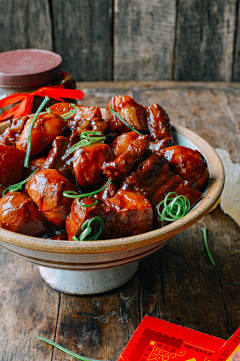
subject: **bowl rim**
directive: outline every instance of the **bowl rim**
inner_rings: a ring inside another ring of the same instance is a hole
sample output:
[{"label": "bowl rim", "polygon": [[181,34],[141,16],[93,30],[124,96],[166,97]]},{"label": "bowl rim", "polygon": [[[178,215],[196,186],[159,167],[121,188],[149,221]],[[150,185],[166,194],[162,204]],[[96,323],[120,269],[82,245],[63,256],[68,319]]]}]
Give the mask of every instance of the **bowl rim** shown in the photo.
[{"label": "bowl rim", "polygon": [[158,242],[167,238],[169,239],[178,233],[189,227],[209,212],[219,199],[224,185],[224,169],[221,161],[218,155],[212,146],[200,136],[194,132],[181,125],[176,124],[172,122],[172,129],[184,137],[193,144],[195,148],[199,150],[207,160],[211,178],[210,185],[205,196],[192,211],[182,218],[168,225],[161,228],[137,235],[133,236],[114,239],[90,241],[79,242],[69,241],[52,240],[25,235],[17,233],[0,228],[0,242],[6,243],[26,249],[50,253],[65,254],[98,254],[125,251]]}]

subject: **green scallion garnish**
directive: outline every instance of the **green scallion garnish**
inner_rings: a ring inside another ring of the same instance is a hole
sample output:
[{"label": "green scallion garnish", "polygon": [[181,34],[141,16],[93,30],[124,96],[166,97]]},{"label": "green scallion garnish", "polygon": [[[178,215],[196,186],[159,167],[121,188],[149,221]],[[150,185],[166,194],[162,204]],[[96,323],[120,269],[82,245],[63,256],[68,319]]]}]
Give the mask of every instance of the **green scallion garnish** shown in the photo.
[{"label": "green scallion garnish", "polygon": [[97,199],[94,203],[87,205],[82,204],[80,201],[82,198],[86,198],[101,192],[103,190],[108,186],[111,181],[111,178],[109,178],[105,185],[103,187],[98,190],[85,194],[80,194],[80,196],[77,192],[73,191],[67,191],[63,192],[63,196],[70,198],[77,199],[78,206],[79,205],[83,207],[88,207],[93,206],[98,203]]},{"label": "green scallion garnish", "polygon": [[[72,239],[75,241],[88,241],[97,240],[100,234],[104,231],[105,227],[105,225],[103,221],[100,217],[94,217],[90,219],[88,219],[83,223],[81,227],[82,231],[83,231],[79,237],[79,240],[75,235]],[[92,227],[90,226],[92,222],[96,222],[96,221],[100,222],[100,228],[98,232],[95,235],[89,236],[90,235],[92,231]]]},{"label": "green scallion garnish", "polygon": [[46,112],[50,114],[51,114],[51,110],[49,106],[47,109],[46,107]]},{"label": "green scallion garnish", "polygon": [[[161,221],[168,221],[172,222],[177,220],[183,217],[189,212],[190,208],[190,203],[187,197],[186,197],[182,195],[177,195],[177,193],[173,192],[169,192],[162,202],[160,202],[157,208],[157,211]],[[163,204],[163,208],[161,212],[160,209]]]},{"label": "green scallion garnish", "polygon": [[113,110],[112,104],[111,103],[110,108],[111,112],[123,123],[129,128],[133,131],[134,131],[140,135],[142,135],[139,131],[135,129],[126,122],[117,112]]},{"label": "green scallion garnish", "polygon": [[29,166],[30,157],[31,149],[31,144],[32,130],[35,122],[37,118],[41,111],[45,106],[50,99],[48,96],[45,96],[44,100],[42,102],[36,112],[29,126],[28,133],[28,141],[26,154],[24,163],[24,167],[28,168]]},{"label": "green scallion garnish", "polygon": [[[54,342],[40,335],[39,336],[39,340],[43,341],[52,346],[69,355],[79,360],[84,361],[98,361],[96,360],[92,359],[82,356],[79,355],[73,352],[62,346],[61,346]],[[99,361],[101,360],[97,360]]]},{"label": "green scallion garnish", "polygon": [[208,243],[207,234],[207,229],[205,226],[204,228],[202,227],[201,229],[203,233],[204,243],[208,257],[212,265],[212,266],[216,266],[216,264],[211,254]]},{"label": "green scallion garnish", "polygon": [[71,105],[73,108],[73,110],[71,110],[66,113],[60,116],[64,119],[67,120],[73,116],[73,114],[74,116],[77,110],[77,108],[75,104],[71,104]]},{"label": "green scallion garnish", "polygon": [[18,192],[16,191],[21,190],[23,185],[28,182],[28,181],[35,172],[36,174],[36,171],[35,171],[31,173],[29,177],[22,181],[16,184],[12,185],[11,185],[2,192],[2,196],[4,196],[8,191],[13,192]]},{"label": "green scallion garnish", "polygon": [[[80,136],[81,140],[73,146],[70,148],[69,153],[70,154],[72,153],[79,148],[91,145],[95,143],[103,143],[106,137],[105,136],[101,136],[102,134],[101,132],[97,131],[84,131],[86,132],[82,132]],[[94,136],[88,136],[89,134]]]}]

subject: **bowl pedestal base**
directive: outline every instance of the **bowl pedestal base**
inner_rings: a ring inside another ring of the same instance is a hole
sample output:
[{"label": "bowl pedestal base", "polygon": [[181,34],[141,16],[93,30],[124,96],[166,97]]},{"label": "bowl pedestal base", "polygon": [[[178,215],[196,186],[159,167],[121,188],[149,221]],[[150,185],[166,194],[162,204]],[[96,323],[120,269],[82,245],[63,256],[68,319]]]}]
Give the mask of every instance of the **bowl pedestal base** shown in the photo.
[{"label": "bowl pedestal base", "polygon": [[81,271],[63,270],[50,268],[39,266],[39,271],[42,278],[48,285],[54,289],[64,293],[75,295],[89,295],[101,293],[109,291],[121,286],[130,280],[135,274],[138,268],[139,261],[119,267],[100,270],[91,270]]}]

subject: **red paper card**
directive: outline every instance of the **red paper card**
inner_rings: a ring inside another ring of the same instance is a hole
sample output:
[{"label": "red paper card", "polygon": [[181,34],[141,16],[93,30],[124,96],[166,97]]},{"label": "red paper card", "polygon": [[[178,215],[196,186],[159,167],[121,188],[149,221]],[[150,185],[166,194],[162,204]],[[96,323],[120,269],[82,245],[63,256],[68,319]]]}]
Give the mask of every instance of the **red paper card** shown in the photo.
[{"label": "red paper card", "polygon": [[210,360],[226,341],[222,339],[181,326],[176,325],[160,319],[154,318],[146,315],[137,329],[120,357],[118,361],[199,361],[206,361]]},{"label": "red paper card", "polygon": [[213,358],[212,361],[240,361],[240,328],[237,329],[237,330],[221,348],[216,354]]}]

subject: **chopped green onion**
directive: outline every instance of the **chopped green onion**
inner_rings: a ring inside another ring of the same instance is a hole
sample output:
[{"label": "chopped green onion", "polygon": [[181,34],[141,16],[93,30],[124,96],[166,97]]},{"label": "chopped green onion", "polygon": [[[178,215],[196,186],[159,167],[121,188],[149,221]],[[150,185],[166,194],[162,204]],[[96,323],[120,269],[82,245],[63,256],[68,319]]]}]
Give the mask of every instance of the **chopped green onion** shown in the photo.
[{"label": "chopped green onion", "polygon": [[[83,223],[81,227],[82,231],[83,231],[79,237],[79,240],[75,235],[73,238],[74,241],[86,241],[97,240],[101,233],[104,231],[105,227],[104,221],[99,217],[94,217],[90,219],[88,219]],[[87,237],[91,234],[92,230],[91,223],[93,222],[96,221],[100,222],[100,228],[98,232],[96,234],[89,237]]]},{"label": "chopped green onion", "polygon": [[85,194],[80,194],[80,195],[73,191],[67,191],[63,192],[63,196],[70,198],[78,199],[77,200],[78,205],[82,206],[83,207],[89,207],[94,205],[97,204],[98,201],[97,200],[93,203],[89,205],[85,205],[79,202],[80,200],[80,199],[89,197],[98,193],[99,193],[107,187],[111,181],[111,178],[109,178],[105,185],[101,188],[98,190]]},{"label": "chopped green onion", "polygon": [[75,105],[76,104],[71,104],[71,105],[73,108],[73,110],[71,110],[66,113],[60,116],[66,120],[72,117],[76,113],[77,109]]},{"label": "chopped green onion", "polygon": [[135,129],[126,122],[117,112],[113,110],[112,104],[111,103],[110,108],[111,112],[123,123],[129,128],[133,131],[134,131],[140,135],[142,135],[139,131]]},{"label": "chopped green onion", "polygon": [[207,254],[212,265],[212,266],[216,266],[216,264],[211,254],[208,243],[207,234],[207,229],[205,226],[204,228],[202,227],[201,229],[203,233],[204,243],[206,250]]},{"label": "chopped green onion", "polygon": [[24,180],[23,181],[13,185],[11,185],[2,192],[2,196],[4,196],[8,191],[13,192],[17,192],[15,191],[21,190],[23,185],[28,182],[28,181],[35,172],[36,174],[36,171],[35,171],[31,173],[29,177]]},{"label": "chopped green onion", "polygon": [[47,109],[46,107],[46,112],[49,113],[51,113],[51,110],[49,106]]},{"label": "chopped green onion", "polygon": [[28,141],[26,154],[24,163],[24,167],[28,168],[29,166],[30,157],[31,149],[31,144],[32,130],[35,122],[37,118],[41,111],[45,106],[50,99],[48,96],[45,96],[44,100],[43,101],[40,105],[35,114],[29,126],[28,133]]},{"label": "chopped green onion", "polygon": [[54,342],[40,335],[39,336],[39,340],[43,341],[52,346],[53,346],[63,352],[79,360],[84,361],[98,361],[93,359],[92,359],[82,356],[79,355],[71,351],[66,348],[61,346]]},{"label": "chopped green onion", "polygon": [[[102,143],[105,139],[106,138],[105,136],[101,136],[102,133],[98,131],[84,131],[86,132],[82,132],[80,136],[81,140],[69,149],[69,154],[73,153],[76,149],[90,145],[91,145],[98,142]],[[88,134],[91,134],[95,136],[93,136],[89,137]],[[99,137],[96,136],[100,135],[99,136]]]},{"label": "chopped green onion", "polygon": [[[190,203],[187,197],[180,195],[178,197],[177,193],[173,192],[169,192],[162,202],[160,202],[157,208],[157,211],[161,221],[168,221],[172,222],[177,220],[183,217],[189,212],[190,208]],[[161,212],[160,208],[163,204],[163,208]]]}]

